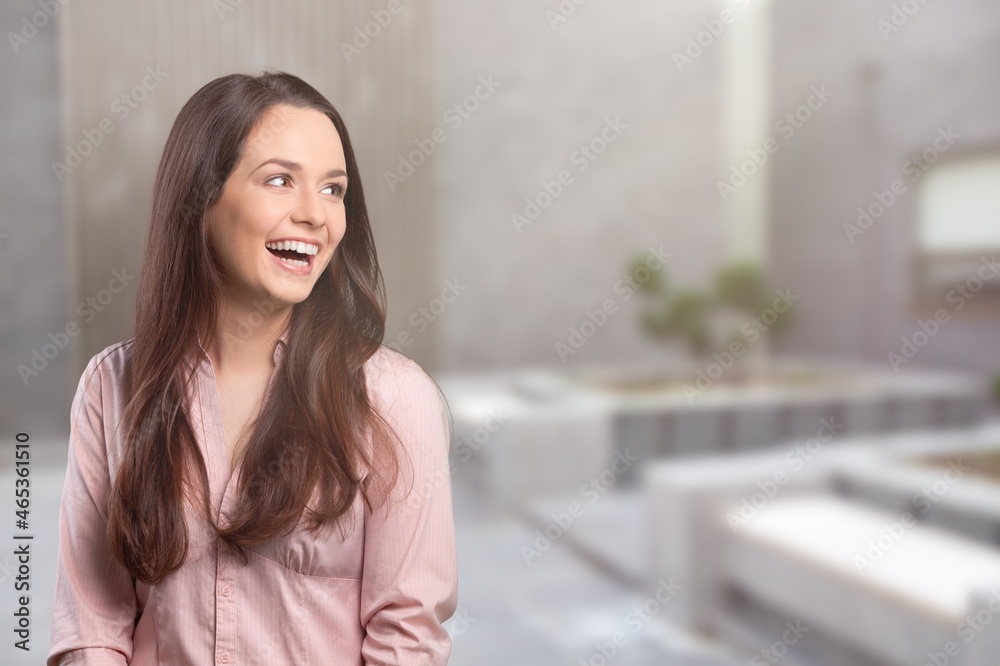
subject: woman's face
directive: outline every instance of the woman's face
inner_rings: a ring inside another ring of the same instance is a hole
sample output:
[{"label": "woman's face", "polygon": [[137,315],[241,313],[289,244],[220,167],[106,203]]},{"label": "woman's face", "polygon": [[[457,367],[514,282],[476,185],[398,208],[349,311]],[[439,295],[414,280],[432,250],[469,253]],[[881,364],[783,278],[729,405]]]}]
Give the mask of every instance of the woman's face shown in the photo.
[{"label": "woman's face", "polygon": [[265,299],[278,307],[302,302],[310,293],[317,280],[327,267],[346,230],[344,196],[348,184],[345,155],[339,134],[330,119],[319,111],[282,105],[269,109],[248,138],[243,155],[226,182],[220,198],[207,212],[209,238],[223,265],[226,282],[226,299],[236,299],[248,307]]}]

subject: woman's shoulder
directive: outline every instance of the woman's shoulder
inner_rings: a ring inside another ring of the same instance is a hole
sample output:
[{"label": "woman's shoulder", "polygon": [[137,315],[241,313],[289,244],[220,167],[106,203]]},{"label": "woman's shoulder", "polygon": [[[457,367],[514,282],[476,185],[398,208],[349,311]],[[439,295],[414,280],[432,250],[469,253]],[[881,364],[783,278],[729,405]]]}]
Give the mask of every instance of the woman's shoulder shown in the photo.
[{"label": "woman's shoulder", "polygon": [[125,363],[131,351],[134,338],[129,338],[108,346],[92,356],[87,363],[82,379],[86,382],[95,374],[99,373],[103,376],[109,376],[120,377],[124,371]]},{"label": "woman's shoulder", "polygon": [[392,402],[402,399],[425,401],[436,401],[441,392],[435,380],[414,360],[384,345],[380,345],[374,354],[366,361],[365,372],[369,390],[375,393],[376,399]]},{"label": "woman's shoulder", "polygon": [[[82,410],[95,410],[103,412],[120,402],[126,362],[132,346],[132,337],[106,347],[90,357],[79,378],[71,412],[75,415]],[[109,404],[109,399],[114,404]]]},{"label": "woman's shoulder", "polygon": [[425,461],[434,460],[449,448],[452,429],[450,412],[447,400],[437,381],[415,361],[406,356],[383,345],[368,360],[365,366],[369,395],[373,405],[403,439],[412,457]]}]

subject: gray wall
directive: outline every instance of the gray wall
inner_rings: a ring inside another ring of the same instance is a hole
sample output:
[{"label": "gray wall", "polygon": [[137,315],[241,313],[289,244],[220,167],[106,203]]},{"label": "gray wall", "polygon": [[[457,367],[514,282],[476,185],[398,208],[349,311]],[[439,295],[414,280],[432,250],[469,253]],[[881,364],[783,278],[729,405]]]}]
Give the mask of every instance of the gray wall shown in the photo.
[{"label": "gray wall", "polygon": [[30,0],[13,0],[0,4],[0,24],[4,38],[0,50],[0,105],[3,121],[0,130],[0,199],[3,204],[0,232],[8,235],[0,240],[0,383],[0,438],[12,440],[14,432],[21,430],[42,434],[69,430],[69,404],[78,376],[72,376],[69,349],[60,351],[36,377],[30,377],[26,386],[16,368],[20,363],[30,367],[33,349],[41,353],[49,335],[64,330],[68,320],[69,257],[63,214],[61,188],[51,172],[51,163],[62,158],[59,123],[57,50],[58,28],[51,20],[15,52],[5,35],[22,30],[22,20],[40,9]]},{"label": "gray wall", "polygon": [[[444,274],[462,278],[470,287],[442,317],[442,357],[445,367],[456,369],[498,368],[529,363],[562,365],[554,345],[606,298],[616,298],[622,306],[570,362],[656,358],[665,351],[643,340],[635,324],[635,299],[626,304],[613,288],[634,253],[655,242],[674,254],[669,277],[686,280],[701,280],[725,250],[723,209],[713,183],[721,167],[722,48],[711,48],[681,74],[670,58],[714,11],[697,3],[632,2],[620,3],[586,2],[553,31],[544,13],[558,4],[523,1],[483,4],[446,0],[441,3],[441,109],[470,94],[479,75],[493,74],[502,85],[442,146],[439,168]],[[553,180],[561,169],[570,169],[575,180],[537,220],[518,234],[509,216],[525,208],[524,198],[540,193],[542,179]],[[619,116],[629,128],[582,174],[569,161],[576,148],[599,134],[606,118]]]},{"label": "gray wall", "polygon": [[[440,21],[441,108],[469,94],[478,75],[492,73],[504,85],[442,146],[438,167],[444,274],[462,278],[470,287],[442,316],[442,360],[451,369],[499,368],[527,363],[561,366],[553,346],[609,295],[632,251],[657,241],[674,254],[668,272],[674,283],[699,283],[728,255],[726,222],[733,209],[722,203],[714,184],[729,173],[726,121],[730,106],[725,33],[682,73],[675,68],[671,54],[732,3],[585,3],[552,31],[544,14],[558,3],[513,2],[487,6],[443,0]],[[852,246],[841,227],[897,177],[906,158],[931,144],[938,128],[951,125],[963,135],[952,156],[1000,142],[1000,4],[983,0],[928,3],[897,32],[884,41],[876,21],[890,17],[894,1],[830,3],[817,0],[774,0],[771,10],[769,126],[807,100],[811,86],[825,84],[835,95],[769,161],[767,269],[773,284],[800,293],[792,331],[775,349],[795,354],[868,359],[881,364],[929,312],[913,307],[913,249],[918,183]],[[1000,369],[1000,345],[996,345],[1000,306],[970,316],[956,316],[911,364],[980,371]],[[620,115],[630,128],[575,183],[519,235],[508,218],[562,168],[577,145],[595,135],[605,117]],[[569,362],[658,362],[678,350],[646,342],[637,329],[635,300],[610,319]]]},{"label": "gray wall", "polygon": [[[914,307],[913,266],[919,180],[914,184],[900,171],[904,161],[931,145],[939,127],[951,126],[962,135],[945,157],[957,156],[1000,144],[1000,5],[990,0],[958,0],[926,4],[885,41],[876,22],[891,15],[892,2],[859,0],[835,3],[776,0],[774,10],[774,111],[794,108],[811,85],[825,82],[837,96],[774,159],[772,183],[773,212],[771,242],[773,272],[779,282],[798,285],[803,293],[799,320],[786,345],[788,351],[868,358],[886,364],[888,351],[899,352],[901,335],[911,336],[927,312]],[[956,314],[910,363],[980,372],[1000,371],[1000,304],[994,302],[986,312]],[[896,178],[903,178],[908,189],[869,230],[850,244],[842,226],[857,219],[856,208],[874,201],[874,190],[885,190]]]}]

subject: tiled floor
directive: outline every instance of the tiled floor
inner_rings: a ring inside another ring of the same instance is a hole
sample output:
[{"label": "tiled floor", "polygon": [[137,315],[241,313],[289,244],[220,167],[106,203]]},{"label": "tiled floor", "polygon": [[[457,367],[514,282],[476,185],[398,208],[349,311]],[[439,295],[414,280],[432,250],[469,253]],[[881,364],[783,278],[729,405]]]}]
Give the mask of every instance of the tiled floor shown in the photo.
[{"label": "tiled floor", "polygon": [[[463,633],[454,635],[452,666],[543,666],[593,664],[612,664],[624,666],[720,666],[734,662],[708,655],[655,617],[640,626],[625,620],[635,607],[648,599],[647,594],[620,585],[575,554],[568,541],[558,540],[529,566],[521,552],[521,546],[532,544],[536,527],[518,519],[496,515],[457,477],[454,484],[456,522],[459,540],[460,586],[459,614],[464,612],[476,620]],[[616,632],[622,632],[628,641],[604,662],[598,643],[607,645]]]},{"label": "tiled floor", "polygon": [[[698,656],[680,644],[664,624],[654,619],[637,629],[625,623],[626,614],[645,598],[637,591],[625,588],[600,574],[565,545],[557,543],[529,566],[522,555],[521,546],[532,542],[535,527],[515,518],[494,515],[460,477],[455,477],[454,490],[460,561],[460,600],[457,614],[448,624],[454,639],[452,666],[548,666],[604,663],[598,643],[606,643],[619,630],[629,638],[606,663],[624,666],[716,666],[725,662]],[[31,652],[14,649],[10,629],[5,630],[0,659],[3,666],[42,665],[48,645],[57,539],[58,502],[65,468],[65,439],[32,442],[31,533],[35,535],[32,544],[31,577]],[[8,516],[7,527],[0,527],[0,612],[5,619],[2,626],[10,626],[15,603],[13,546],[14,522],[12,455],[4,455],[0,465],[0,516]]]}]

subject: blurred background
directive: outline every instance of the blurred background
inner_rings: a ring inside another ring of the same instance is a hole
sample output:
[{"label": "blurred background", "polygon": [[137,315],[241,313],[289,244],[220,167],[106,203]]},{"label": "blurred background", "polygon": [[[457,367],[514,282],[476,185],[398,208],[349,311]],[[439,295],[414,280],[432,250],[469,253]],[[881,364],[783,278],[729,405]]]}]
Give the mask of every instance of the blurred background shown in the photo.
[{"label": "blurred background", "polygon": [[[0,245],[0,427],[8,447],[0,463],[2,488],[13,488],[15,433],[31,436],[34,541],[31,653],[2,645],[3,663],[42,664],[47,646],[70,400],[90,356],[129,335],[156,165],[176,112],[197,89],[219,75],[279,68],[300,76],[328,97],[346,120],[361,168],[390,306],[385,344],[415,359],[439,381],[455,419],[451,466],[461,570],[459,609],[449,622],[453,664],[796,664],[815,666],[995,664],[1000,648],[1000,589],[1000,276],[1000,5],[990,0],[720,0],[706,2],[628,0],[283,2],[247,0],[114,1],[9,0],[0,7],[3,107]],[[3,613],[14,612],[14,560],[0,566]]]}]

